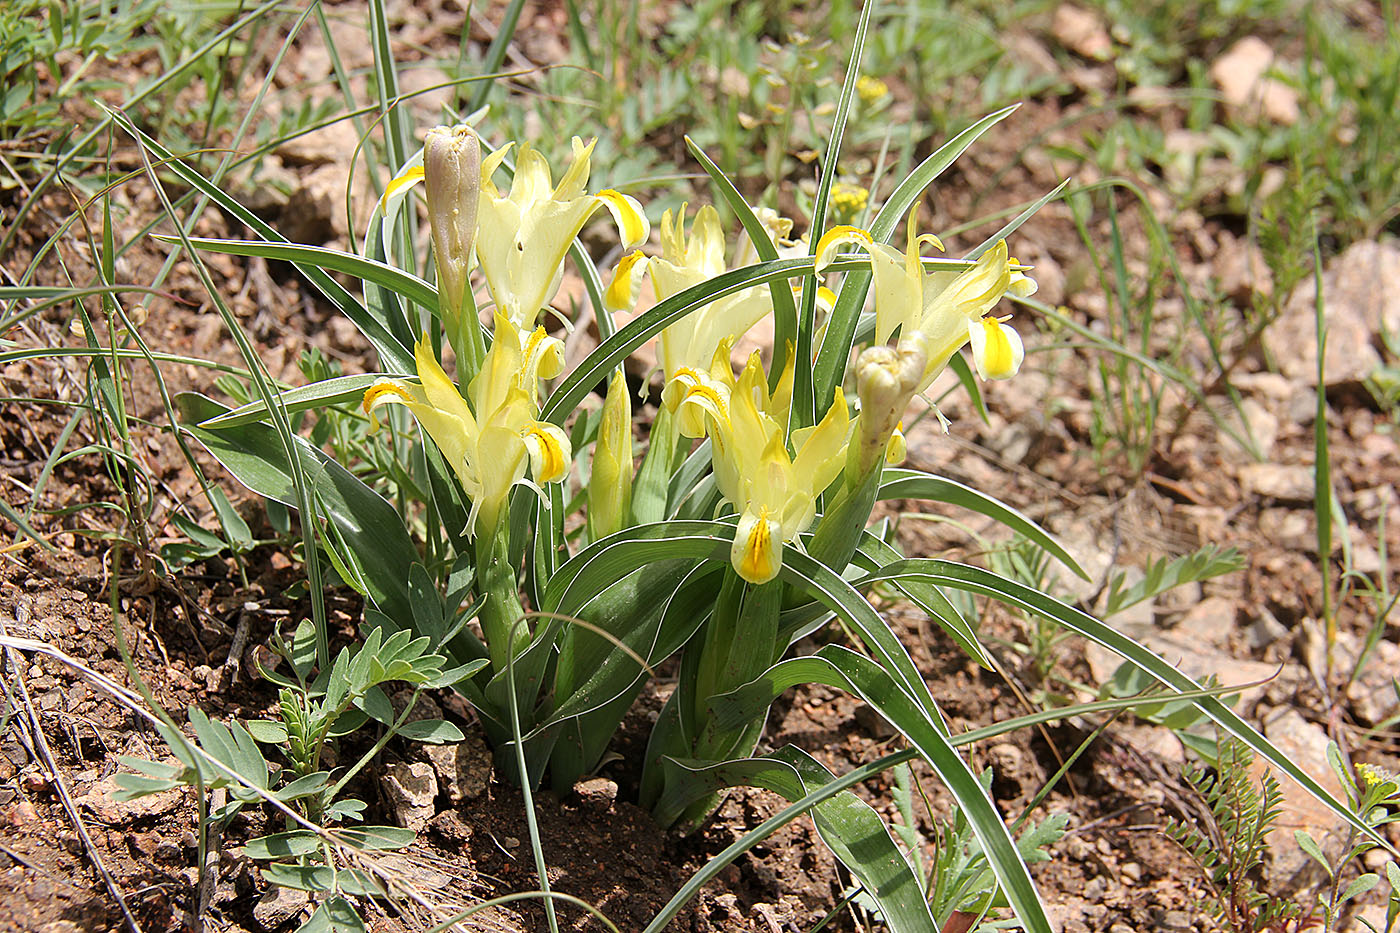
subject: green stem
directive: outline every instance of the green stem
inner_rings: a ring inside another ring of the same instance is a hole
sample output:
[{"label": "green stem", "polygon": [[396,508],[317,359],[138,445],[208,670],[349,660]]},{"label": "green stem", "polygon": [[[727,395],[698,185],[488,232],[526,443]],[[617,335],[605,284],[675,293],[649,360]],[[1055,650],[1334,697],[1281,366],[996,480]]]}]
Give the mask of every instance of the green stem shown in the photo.
[{"label": "green stem", "polygon": [[493,672],[504,671],[512,658],[529,644],[532,635],[528,622],[516,625],[525,615],[520,599],[517,576],[509,558],[508,537],[504,532],[503,523],[498,521],[495,533],[479,534],[475,540],[477,563],[477,586],[484,603],[479,617]]}]

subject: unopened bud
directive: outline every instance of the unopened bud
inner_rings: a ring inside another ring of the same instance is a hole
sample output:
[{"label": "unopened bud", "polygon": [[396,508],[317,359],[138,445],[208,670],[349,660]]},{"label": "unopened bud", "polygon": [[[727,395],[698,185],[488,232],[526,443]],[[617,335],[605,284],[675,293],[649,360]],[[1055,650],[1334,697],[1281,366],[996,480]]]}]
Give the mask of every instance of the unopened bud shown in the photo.
[{"label": "unopened bud", "polygon": [[623,375],[620,371],[614,375],[609,387],[595,445],[588,493],[589,503],[587,519],[591,538],[597,540],[622,529],[630,509],[633,473],[630,394]]},{"label": "unopened bud", "polygon": [[443,312],[450,317],[449,324],[455,325],[468,284],[468,265],[476,232],[479,194],[481,179],[479,137],[469,125],[459,125],[454,127],[440,126],[428,131],[424,146],[424,167],[427,201]]},{"label": "unopened bud", "polygon": [[896,432],[905,411],[923,376],[927,357],[921,341],[901,341],[898,349],[876,345],[868,348],[861,353],[856,362],[857,389],[861,404],[856,443],[851,446],[848,461],[848,480],[856,483],[887,456],[892,435]]}]

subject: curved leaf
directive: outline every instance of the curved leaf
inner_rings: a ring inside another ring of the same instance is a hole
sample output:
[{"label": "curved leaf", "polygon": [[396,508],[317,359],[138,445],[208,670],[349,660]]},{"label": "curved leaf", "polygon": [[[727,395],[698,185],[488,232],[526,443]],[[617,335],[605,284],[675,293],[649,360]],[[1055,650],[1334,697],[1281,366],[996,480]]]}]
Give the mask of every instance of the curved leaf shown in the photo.
[{"label": "curved leaf", "polygon": [[[812,818],[823,841],[876,901],[887,926],[896,933],[932,933],[937,930],[920,883],[878,813],[851,791],[844,791],[812,808]],[[803,799],[813,791],[834,781],[836,777],[807,753],[790,744],[765,756],[692,767],[672,761],[672,773],[681,779],[677,781],[668,780],[668,785],[688,785],[697,799],[727,787],[746,785],[760,787],[778,794],[791,802]]]},{"label": "curved leaf", "polygon": [[[830,315],[814,365],[813,383],[819,418],[823,416],[836,387],[843,380],[853,344],[856,328],[870,283],[872,273],[867,269],[845,277],[837,301]],[[870,234],[877,242],[887,242],[896,229],[899,221],[924,190],[987,130],[1013,112],[1020,105],[1012,105],[986,116],[940,147],[912,170],[890,195],[870,226]]]},{"label": "curved leaf", "polygon": [[[376,607],[397,624],[406,626],[414,618],[408,584],[411,566],[419,557],[400,516],[391,504],[340,465],[299,436],[294,438],[298,461],[312,485],[321,511],[343,544],[342,558]],[[186,392],[175,399],[187,423],[180,426],[210,452],[241,483],[256,493],[294,509],[297,505],[289,460],[278,434],[269,426],[258,422],[211,432],[196,425],[227,413],[228,408],[201,395]]]},{"label": "curved leaf", "polygon": [[[882,579],[915,578],[988,596],[1045,617],[1113,651],[1162,683],[1179,691],[1201,691],[1201,686],[1148,648],[1079,610],[1034,589],[981,568],[950,561],[929,558],[908,560],[887,566],[878,573],[865,578],[867,583]],[[1320,802],[1353,827],[1393,853],[1399,854],[1393,846],[1358,817],[1235,712],[1213,697],[1206,696],[1193,701],[1210,718],[1296,782]]]},{"label": "curved leaf", "polygon": [[986,494],[953,480],[914,470],[904,469],[885,469],[879,493],[880,499],[923,499],[951,504],[977,512],[995,520],[1036,543],[1084,580],[1090,579],[1086,573],[1068,552],[1046,531],[1034,521],[1017,510]]},{"label": "curved leaf", "polygon": [[[310,266],[345,273],[381,286],[438,314],[438,295],[435,287],[426,281],[389,264],[348,252],[315,246],[254,240],[228,240],[213,238],[191,237],[190,241],[195,247],[212,252],[286,261],[301,266]],[[156,238],[169,243],[171,238],[156,234]]]},{"label": "curved leaf", "polygon": [[[365,373],[333,378],[287,390],[276,398],[289,414],[330,406],[359,402],[365,391],[377,381],[389,375],[381,373]],[[265,403],[260,399],[200,423],[199,427],[213,430],[266,420],[268,416],[268,409]]]}]

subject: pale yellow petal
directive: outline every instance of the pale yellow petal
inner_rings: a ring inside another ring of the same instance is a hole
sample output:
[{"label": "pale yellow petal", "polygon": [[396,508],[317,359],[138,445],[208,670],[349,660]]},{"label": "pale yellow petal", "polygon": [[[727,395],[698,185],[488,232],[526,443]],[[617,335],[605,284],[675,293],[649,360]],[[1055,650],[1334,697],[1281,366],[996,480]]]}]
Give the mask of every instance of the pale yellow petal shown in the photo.
[{"label": "pale yellow petal", "polygon": [[831,228],[819,239],[815,255],[816,269],[819,273],[836,258],[838,248],[844,245],[856,244],[868,251],[872,250],[875,244],[869,232],[861,228],[848,225],[839,225]]},{"label": "pale yellow petal", "polygon": [[989,316],[977,321],[970,321],[967,326],[976,369],[981,378],[998,380],[1010,378],[1016,374],[1024,358],[1024,349],[1021,339],[1015,330],[993,317]]},{"label": "pale yellow petal", "polygon": [[634,308],[640,296],[640,292],[650,261],[639,249],[622,258],[619,263],[604,294],[604,303],[608,310],[613,312],[628,311]]},{"label": "pale yellow petal", "polygon": [[530,456],[532,477],[539,483],[561,482],[567,474],[572,456],[571,446],[567,435],[556,425],[546,422],[532,421],[521,430],[521,438]]},{"label": "pale yellow petal", "polygon": [[769,516],[766,509],[760,509],[756,514],[747,512],[740,517],[731,551],[731,563],[738,575],[748,582],[756,585],[769,582],[777,576],[782,566],[782,551],[783,543],[778,523]]},{"label": "pale yellow petal", "polygon": [[381,211],[387,212],[389,201],[404,194],[425,179],[425,172],[422,165],[415,165],[407,168],[400,174],[391,180],[386,187],[380,201]]},{"label": "pale yellow petal", "polygon": [[632,249],[644,243],[650,236],[650,225],[642,207],[636,199],[611,189],[606,189],[596,194],[612,215],[619,229],[622,247],[626,249]]}]

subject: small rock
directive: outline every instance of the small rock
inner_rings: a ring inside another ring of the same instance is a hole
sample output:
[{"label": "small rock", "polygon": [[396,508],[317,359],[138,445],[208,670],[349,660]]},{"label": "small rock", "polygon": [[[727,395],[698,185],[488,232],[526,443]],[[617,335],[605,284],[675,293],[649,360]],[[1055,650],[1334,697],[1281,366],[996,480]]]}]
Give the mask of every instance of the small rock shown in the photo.
[{"label": "small rock", "polygon": [[1255,650],[1262,650],[1272,645],[1282,643],[1289,638],[1289,630],[1274,615],[1267,607],[1259,606],[1258,610],[1260,615],[1246,630],[1249,647]]},{"label": "small rock", "polygon": [[613,781],[603,777],[596,777],[581,781],[574,786],[573,790],[581,799],[592,802],[609,804],[616,799],[618,792],[618,785]]},{"label": "small rock", "polygon": [[339,165],[324,165],[300,176],[298,187],[293,190],[282,213],[282,234],[292,241],[316,245],[327,243],[347,234],[349,225],[345,207],[345,193],[346,173]]},{"label": "small rock", "polygon": [[21,828],[35,824],[39,818],[36,807],[28,801],[22,801],[7,808],[5,812],[5,822],[15,828]]},{"label": "small rock", "polygon": [[[1312,836],[1329,856],[1336,857],[1345,841],[1347,824],[1290,779],[1276,773],[1282,795],[1280,818],[1269,838],[1271,878],[1296,890],[1308,883],[1311,876],[1320,875],[1321,869],[1314,860],[1301,851],[1294,839],[1294,830],[1304,830]],[[1337,799],[1346,798],[1326,758],[1328,736],[1322,727],[1305,719],[1296,709],[1284,708],[1262,715],[1264,734],[1288,760],[1299,767]],[[1262,759],[1256,759],[1255,772],[1260,774],[1266,766]]]},{"label": "small rock", "polygon": [[1287,551],[1315,551],[1317,546],[1314,517],[1310,511],[1290,508],[1267,508],[1260,511],[1258,519],[1259,531],[1269,542]]},{"label": "small rock", "polygon": [[1166,930],[1192,930],[1194,926],[1193,916],[1191,912],[1180,910],[1169,910],[1164,913],[1162,921],[1162,928]]},{"label": "small rock", "polygon": [[415,697],[415,691],[409,688],[405,688],[392,694],[390,698],[391,705],[395,713],[401,715],[410,702],[414,704],[405,721],[410,722],[426,720],[440,720],[444,717],[441,708],[431,697],[424,693],[420,693]]},{"label": "small rock", "polygon": [[[177,808],[184,798],[184,789],[176,788],[129,800],[117,800],[113,797],[120,789],[112,776],[92,785],[87,793],[74,801],[78,806],[91,812],[99,821],[112,826],[122,826],[138,820],[166,814]],[[167,759],[167,763],[176,763],[174,757]]]},{"label": "small rock", "polygon": [[1237,610],[1236,600],[1212,596],[1199,602],[1187,610],[1171,631],[1174,636],[1193,643],[1218,647],[1224,647],[1234,626]]},{"label": "small rock", "polygon": [[1151,724],[1128,724],[1117,727],[1124,742],[1133,749],[1146,755],[1153,756],[1170,765],[1179,768],[1186,764],[1185,746],[1173,731],[1165,727]]},{"label": "small rock", "polygon": [[253,908],[253,918],[262,928],[270,933],[284,925],[309,905],[310,895],[306,892],[273,884]]},{"label": "small rock", "polygon": [[1272,294],[1273,285],[1271,272],[1260,249],[1253,242],[1237,238],[1227,231],[1221,231],[1218,237],[1217,251],[1211,264],[1213,274],[1218,280],[1221,293],[1241,305],[1249,307],[1255,295],[1268,296]]},{"label": "small rock", "polygon": [[1284,125],[1291,125],[1296,122],[1300,114],[1297,91],[1278,79],[1265,76],[1275,65],[1274,50],[1263,40],[1253,35],[1238,41],[1210,67],[1210,76],[1220,89],[1223,98],[1228,106],[1254,117],[1261,115],[1274,122]]},{"label": "small rock", "polygon": [[288,166],[336,166],[343,184],[349,173],[349,158],[356,149],[360,140],[354,125],[349,119],[343,119],[307,134],[290,139],[278,146],[275,152]]},{"label": "small rock", "polygon": [[1383,639],[1376,643],[1365,663],[1360,675],[1348,684],[1346,691],[1353,713],[1363,724],[1374,725],[1394,714],[1397,708],[1397,694],[1393,682],[1400,672],[1400,647],[1393,642]]},{"label": "small rock", "polygon": [[1314,479],[1311,469],[1305,466],[1270,463],[1255,463],[1241,467],[1239,474],[1244,493],[1257,495],[1285,502],[1304,504],[1311,503],[1314,497]]},{"label": "small rock", "polygon": [[1122,865],[1120,869],[1121,876],[1124,881],[1134,883],[1140,881],[1144,873],[1144,868],[1140,863],[1134,862],[1129,862]]},{"label": "small rock", "polygon": [[[1201,683],[1212,674],[1224,685],[1235,685],[1265,681],[1274,676],[1277,665],[1238,659],[1195,642],[1187,642],[1149,626],[1117,627],[1122,632],[1138,641],[1173,665],[1182,673]],[[1092,642],[1086,646],[1085,656],[1096,683],[1107,683],[1123,661],[1117,654]],[[1240,692],[1237,711],[1247,716],[1264,693],[1266,684],[1258,684]]]},{"label": "small rock", "polygon": [[1111,56],[1113,48],[1112,39],[1098,16],[1093,13],[1069,4],[1061,4],[1054,13],[1051,30],[1055,39],[1082,57],[1096,61],[1105,61]]},{"label": "small rock", "polygon": [[380,777],[381,787],[399,825],[417,832],[421,831],[436,813],[435,802],[438,789],[432,765],[426,762],[395,762],[386,766]]},{"label": "small rock", "polygon": [[[1391,333],[1400,332],[1400,248],[1390,242],[1360,241],[1329,262],[1322,277],[1327,333],[1327,350],[1324,362],[1327,387],[1359,383],[1371,374],[1381,359],[1373,344],[1383,329]],[[1315,335],[1313,279],[1309,276],[1290,297],[1280,318],[1265,333],[1265,339],[1283,374],[1309,386],[1316,386],[1317,350]]]}]

